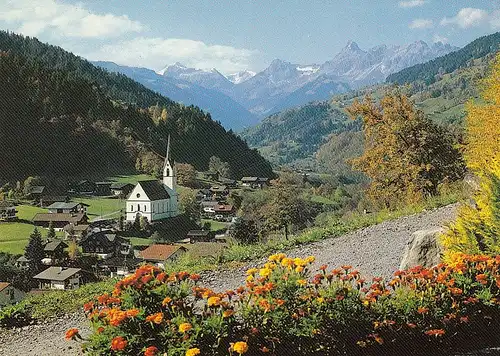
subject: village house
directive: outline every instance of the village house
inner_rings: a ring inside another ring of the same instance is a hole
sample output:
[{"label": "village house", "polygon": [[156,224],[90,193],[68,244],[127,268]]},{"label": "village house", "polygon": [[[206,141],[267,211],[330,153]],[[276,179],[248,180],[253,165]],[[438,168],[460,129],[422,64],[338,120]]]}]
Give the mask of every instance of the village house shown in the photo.
[{"label": "village house", "polygon": [[233,216],[235,213],[235,209],[233,205],[229,205],[223,204],[221,205],[219,205],[215,206],[214,210],[216,215],[221,215],[226,218],[229,217]]},{"label": "village house", "polygon": [[89,195],[93,195],[96,189],[96,185],[94,182],[87,180],[81,180],[72,187],[68,192],[69,193],[74,194]]},{"label": "village house", "polygon": [[185,247],[177,245],[163,244],[154,244],[149,246],[144,250],[139,252],[139,256],[138,257],[149,263],[155,264],[161,268],[165,268],[166,264],[170,262],[174,262],[188,250]]},{"label": "village house", "polygon": [[161,182],[156,180],[139,181],[130,194],[126,203],[126,220],[133,223],[137,217],[143,217],[147,218],[149,222],[153,222],[174,217],[179,215],[178,204],[178,195],[176,190],[177,184],[175,165],[170,162],[169,154],[170,148],[170,136],[168,140],[167,150],[163,172],[163,179]]},{"label": "village house", "polygon": [[213,194],[213,192],[209,189],[201,189],[197,192],[196,197],[197,201],[199,202],[204,201],[208,201],[212,200]]},{"label": "village house", "polygon": [[233,179],[223,178],[222,178],[218,181],[229,188],[237,188],[237,181]]},{"label": "village house", "polygon": [[189,243],[199,242],[206,241],[210,241],[214,239],[215,235],[215,233],[209,230],[191,230],[187,233],[185,241]]},{"label": "village house", "polygon": [[30,260],[28,259],[23,255],[16,260],[15,265],[16,267],[21,269],[25,269],[29,268],[29,266]]},{"label": "village house", "polygon": [[258,188],[262,188],[268,185],[269,178],[249,177],[243,177],[241,180],[241,185],[245,187]]},{"label": "village house", "polygon": [[52,221],[54,229],[59,230],[63,229],[66,225],[71,224],[75,225],[85,224],[88,222],[88,218],[86,214],[82,213],[37,213],[32,220],[32,221],[35,226],[38,226],[48,228]]},{"label": "village house", "polygon": [[95,255],[100,258],[104,259],[116,256],[116,257],[128,254],[130,251],[131,245],[129,241],[119,236],[111,230],[104,230],[102,231],[94,232],[87,235],[80,243],[80,245],[84,254],[88,254]]},{"label": "village house", "polygon": [[112,182],[96,182],[95,185],[96,185],[94,193],[99,196],[110,196],[112,193],[111,188]]},{"label": "village house", "polygon": [[131,192],[134,189],[134,185],[129,183],[113,183],[110,188],[113,195],[123,197],[121,198],[126,198]]},{"label": "village house", "polygon": [[225,185],[221,185],[223,186],[212,186],[210,189],[213,199],[222,199],[226,197],[229,193],[229,191]]},{"label": "village house", "polygon": [[98,266],[101,275],[107,276],[112,278],[117,277],[124,277],[134,273],[137,267],[145,262],[141,259],[133,257],[127,257],[119,256],[106,259],[102,260],[98,262]]},{"label": "village house", "polygon": [[17,211],[16,207],[12,204],[6,201],[0,201],[0,221],[5,220],[5,221],[10,220],[16,219],[17,217]]},{"label": "village house", "polygon": [[88,234],[89,230],[89,225],[85,224],[79,225],[69,224],[65,226],[64,226],[63,230],[65,234],[65,239],[69,239],[73,237],[78,239],[82,239],[83,238]]},{"label": "village house", "polygon": [[52,264],[57,263],[63,260],[65,256],[64,249],[69,247],[65,242],[55,239],[57,240],[47,241],[44,244],[44,259],[42,259],[42,263],[48,265]]},{"label": "village house", "polygon": [[80,268],[70,268],[54,266],[48,268],[40,273],[34,276],[33,278],[39,281],[39,288],[43,289],[70,290],[79,288],[82,283],[81,270]]},{"label": "village house", "polygon": [[39,200],[42,196],[45,190],[45,186],[34,186],[30,187],[27,193],[26,198],[35,201],[39,201]]},{"label": "village house", "polygon": [[65,195],[60,196],[50,195],[45,195],[40,198],[40,207],[44,208],[49,206],[55,203],[60,202],[68,203],[70,200],[69,196]]},{"label": "village house", "polygon": [[65,214],[76,213],[86,213],[87,209],[89,205],[84,203],[70,202],[56,202],[47,207],[49,211],[49,213],[61,213]]},{"label": "village house", "polygon": [[9,283],[5,282],[0,282],[0,308],[9,305],[15,304],[19,302],[24,298],[25,294],[24,292],[16,288]]}]

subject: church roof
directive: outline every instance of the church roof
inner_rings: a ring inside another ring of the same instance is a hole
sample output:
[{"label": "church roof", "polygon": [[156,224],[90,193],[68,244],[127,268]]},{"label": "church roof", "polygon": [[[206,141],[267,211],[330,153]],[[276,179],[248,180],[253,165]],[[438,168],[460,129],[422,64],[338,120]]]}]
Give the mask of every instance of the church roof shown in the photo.
[{"label": "church roof", "polygon": [[142,188],[149,199],[152,201],[168,199],[170,198],[170,196],[166,190],[162,182],[155,180],[150,180],[146,181],[139,181],[138,183]]}]

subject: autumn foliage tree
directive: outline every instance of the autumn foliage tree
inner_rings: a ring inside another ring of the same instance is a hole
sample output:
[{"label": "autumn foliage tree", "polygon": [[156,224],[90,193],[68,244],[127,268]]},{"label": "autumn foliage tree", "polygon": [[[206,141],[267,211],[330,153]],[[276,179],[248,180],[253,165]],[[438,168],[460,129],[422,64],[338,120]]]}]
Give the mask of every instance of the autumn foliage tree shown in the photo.
[{"label": "autumn foliage tree", "polygon": [[353,168],[366,174],[371,180],[367,193],[374,202],[383,206],[391,208],[397,205],[417,202],[426,197],[437,194],[440,183],[447,181],[453,181],[462,177],[464,172],[462,156],[453,139],[444,129],[427,119],[422,112],[416,109],[411,101],[404,95],[397,93],[385,95],[378,106],[369,96],[365,98],[363,102],[355,101],[347,110],[351,117],[355,119],[360,116],[363,120],[363,130],[365,138],[365,150],[362,156],[351,161]]},{"label": "autumn foliage tree", "polygon": [[483,82],[482,102],[470,102],[466,107],[468,114],[466,121],[466,145],[465,158],[468,169],[479,179],[479,186],[474,196],[474,204],[465,204],[461,206],[457,221],[452,225],[443,238],[444,245],[448,248],[444,258],[451,259],[456,252],[473,253],[500,254],[500,117],[500,55],[498,55],[492,66],[491,74]]}]

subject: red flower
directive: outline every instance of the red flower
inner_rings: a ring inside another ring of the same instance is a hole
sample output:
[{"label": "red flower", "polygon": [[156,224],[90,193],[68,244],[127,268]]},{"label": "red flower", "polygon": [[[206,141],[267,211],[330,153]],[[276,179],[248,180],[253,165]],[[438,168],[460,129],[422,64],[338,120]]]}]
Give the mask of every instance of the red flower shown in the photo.
[{"label": "red flower", "polygon": [[111,349],[115,351],[119,351],[125,349],[128,343],[123,337],[119,336],[114,338],[113,337],[111,344]]},{"label": "red flower", "polygon": [[419,307],[417,311],[420,314],[424,314],[428,313],[429,309],[430,308],[424,307]]},{"label": "red flower", "polygon": [[441,336],[445,334],[445,331],[442,329],[433,329],[425,332],[426,335],[438,337]]},{"label": "red flower", "polygon": [[67,331],[65,335],[66,340],[70,340],[74,339],[78,336],[79,332],[80,331],[76,328],[72,328],[68,330]]},{"label": "red flower", "polygon": [[144,355],[147,356],[155,356],[158,352],[159,351],[157,347],[153,346],[149,346],[151,347],[146,348]]}]

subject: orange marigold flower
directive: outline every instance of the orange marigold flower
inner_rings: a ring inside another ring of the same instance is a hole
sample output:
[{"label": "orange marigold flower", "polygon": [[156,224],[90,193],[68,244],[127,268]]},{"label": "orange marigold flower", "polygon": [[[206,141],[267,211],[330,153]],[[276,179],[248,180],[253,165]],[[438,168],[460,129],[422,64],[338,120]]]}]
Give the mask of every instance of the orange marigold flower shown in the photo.
[{"label": "orange marigold flower", "polygon": [[94,307],[94,303],[92,302],[87,302],[89,303],[85,303],[83,307],[85,312],[92,310]]},{"label": "orange marigold flower", "polygon": [[166,273],[162,272],[160,273],[156,276],[156,280],[160,281],[158,282],[163,282],[167,276]]},{"label": "orange marigold flower", "polygon": [[445,334],[445,331],[442,329],[433,329],[425,332],[426,335],[438,337],[441,336]]},{"label": "orange marigold flower", "polygon": [[191,275],[188,272],[182,271],[178,273],[177,272],[177,277],[179,281],[181,281],[186,279]]},{"label": "orange marigold flower", "polygon": [[248,346],[246,342],[240,341],[235,343],[231,346],[231,347],[233,351],[237,352],[240,356],[248,351]]},{"label": "orange marigold flower", "polygon": [[102,327],[98,327],[97,331],[97,335],[98,334],[102,333],[105,329],[105,328],[101,326]]},{"label": "orange marigold flower", "polygon": [[109,297],[109,296],[107,293],[102,295],[97,298],[98,302],[98,303],[103,305],[106,304]]},{"label": "orange marigold flower", "polygon": [[476,275],[476,281],[483,285],[487,284],[488,280],[488,276],[485,274],[480,274]]},{"label": "orange marigold flower", "polygon": [[221,298],[216,296],[215,296],[208,298],[208,299],[207,303],[209,307],[215,306],[219,306],[221,301]]},{"label": "orange marigold flower", "polygon": [[350,270],[351,268],[352,270],[352,266],[350,265],[343,265],[340,267],[346,271]]},{"label": "orange marigold flower", "polygon": [[166,305],[170,303],[171,301],[172,303],[172,298],[169,297],[165,297],[162,303],[162,305]]},{"label": "orange marigold flower", "polygon": [[417,310],[418,313],[421,314],[426,314],[429,310],[429,308],[425,307],[419,307]]},{"label": "orange marigold flower", "polygon": [[179,325],[179,332],[184,333],[185,333],[190,330],[192,329],[192,325],[189,323],[183,323]]},{"label": "orange marigold flower", "polygon": [[115,351],[119,351],[124,350],[128,343],[122,336],[117,336],[112,339],[111,345],[111,349]]},{"label": "orange marigold flower", "polygon": [[68,330],[67,329],[65,336],[66,340],[70,340],[75,338],[79,333],[79,330],[76,328],[72,328]]},{"label": "orange marigold flower", "polygon": [[140,311],[141,310],[133,308],[135,309],[133,309],[127,310],[126,313],[127,317],[132,318],[136,317],[140,312]]},{"label": "orange marigold flower", "polygon": [[146,318],[146,322],[151,322],[156,324],[160,324],[163,320],[163,313],[159,312],[161,313],[157,313],[147,316]]},{"label": "orange marigold flower", "polygon": [[196,281],[200,280],[201,276],[198,274],[191,274],[189,278],[190,280],[191,278],[191,280],[196,282]]},{"label": "orange marigold flower", "polygon": [[227,318],[233,315],[234,313],[235,312],[231,309],[227,309],[229,310],[225,310],[223,313],[223,317],[226,318]]},{"label": "orange marigold flower", "polygon": [[302,286],[303,286],[307,285],[307,281],[303,279],[297,280],[297,285]]},{"label": "orange marigold flower", "polygon": [[326,265],[321,265],[319,268],[319,270],[325,271],[326,270],[328,266]]},{"label": "orange marigold flower", "polygon": [[201,353],[200,349],[196,348],[191,348],[187,350],[185,356],[196,356],[201,354]]},{"label": "orange marigold flower", "polygon": [[151,347],[146,348],[144,355],[147,356],[153,356],[157,355],[158,351],[159,351],[157,347],[153,346],[149,346]]}]

